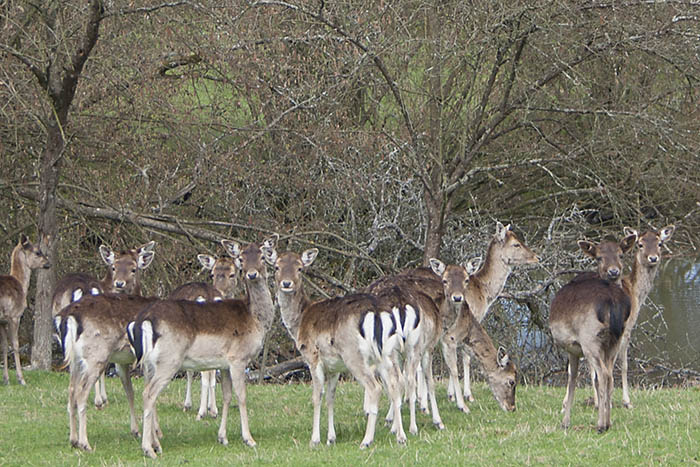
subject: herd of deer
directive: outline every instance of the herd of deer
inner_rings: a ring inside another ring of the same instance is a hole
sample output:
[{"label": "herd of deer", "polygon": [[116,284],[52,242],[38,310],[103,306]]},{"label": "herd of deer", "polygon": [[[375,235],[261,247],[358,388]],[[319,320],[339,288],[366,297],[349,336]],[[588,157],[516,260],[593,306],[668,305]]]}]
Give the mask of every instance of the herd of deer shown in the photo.
[{"label": "herd of deer", "polygon": [[[71,446],[90,451],[86,426],[87,401],[91,386],[95,386],[95,405],[100,408],[107,400],[101,376],[110,362],[115,364],[129,403],[131,432],[139,436],[129,367],[138,363],[144,374],[142,450],[153,459],[161,450],[156,398],[180,369],[189,371],[185,408],[191,407],[191,371],[202,371],[202,394],[198,417],[218,415],[214,395],[217,368],[220,372],[223,403],[217,441],[228,445],[226,426],[233,388],[237,396],[243,441],[250,446],[256,445],[248,426],[245,367],[259,352],[274,320],[274,301],[268,285],[266,264],[273,267],[277,302],[283,323],[309,368],[312,380],[313,420],[311,446],[320,444],[321,399],[325,390],[328,416],[327,444],[335,443],[334,396],[340,373],[348,370],[363,387],[367,426],[360,447],[368,447],[373,441],[381,391],[386,390],[391,406],[385,418],[400,445],[407,441],[401,418],[401,404],[406,396],[410,412],[409,433],[417,434],[415,406],[417,401],[439,430],[444,428],[436,402],[431,353],[439,341],[449,372],[448,395],[464,413],[469,411],[463,400],[473,401],[470,385],[470,352],[481,362],[490,389],[503,410],[515,411],[516,367],[502,348],[497,349],[480,324],[492,303],[498,298],[514,266],[539,262],[538,257],[507,227],[498,222],[484,259],[475,258],[463,265],[446,265],[434,258],[429,265],[378,279],[360,293],[311,302],[303,288],[303,271],[314,263],[318,249],[277,254],[277,236],[243,247],[234,241],[221,240],[228,257],[197,256],[202,266],[211,271],[212,283],[189,283],[179,287],[165,299],[141,297],[139,272],[152,264],[155,241],[117,254],[103,244],[99,251],[108,269],[102,281],[86,274],[70,274],[58,282],[53,299],[54,323],[70,373],[68,406]],[[577,242],[583,252],[596,260],[598,270],[578,275],[556,293],[550,308],[550,327],[554,342],[569,353],[567,393],[563,403],[563,427],[568,429],[580,357],[585,357],[590,365],[600,432],[609,429],[614,361],[621,354],[623,405],[631,407],[627,378],[627,349],[640,307],[650,291],[661,259],[661,246],[673,233],[674,225],[640,235],[626,227],[622,241]],[[8,335],[14,351],[16,373],[20,384],[25,384],[20,363],[17,330],[26,302],[31,269],[50,267],[49,258],[23,235],[11,255],[11,275],[0,276],[0,332],[4,363],[3,383],[8,384],[7,342]],[[623,276],[623,254],[638,245],[632,272]],[[464,389],[459,386],[457,351],[462,350]],[[246,289],[242,299],[233,298],[240,280]]]}]

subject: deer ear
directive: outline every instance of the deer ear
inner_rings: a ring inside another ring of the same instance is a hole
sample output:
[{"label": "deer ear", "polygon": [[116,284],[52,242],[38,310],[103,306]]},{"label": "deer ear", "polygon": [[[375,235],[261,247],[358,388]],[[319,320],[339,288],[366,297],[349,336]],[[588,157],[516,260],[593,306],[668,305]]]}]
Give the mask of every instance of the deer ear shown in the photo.
[{"label": "deer ear", "polygon": [[115,254],[112,249],[107,246],[103,244],[99,246],[99,252],[104,262],[108,265],[113,265],[114,263],[115,258]]},{"label": "deer ear", "polygon": [[595,258],[596,250],[597,249],[596,244],[593,243],[588,241],[582,240],[577,241],[579,247],[584,253],[590,257]]},{"label": "deer ear", "polygon": [[205,254],[199,254],[197,257],[200,263],[204,268],[209,270],[213,269],[215,262],[216,264],[216,260],[213,256]]},{"label": "deer ear", "polygon": [[483,259],[479,256],[471,259],[467,262],[465,268],[467,272],[467,274],[471,276],[472,275],[478,270],[481,264],[482,260]]},{"label": "deer ear", "polygon": [[136,253],[140,255],[148,251],[153,251],[156,242],[155,241],[151,241],[149,242],[138,247],[137,246]]},{"label": "deer ear", "polygon": [[637,240],[637,233],[638,232],[634,231],[633,232],[629,234],[621,240],[619,245],[623,252],[624,253],[628,252],[635,244]]},{"label": "deer ear", "polygon": [[510,225],[507,226],[507,227],[503,225],[500,221],[497,221],[495,238],[501,242],[505,241],[507,234],[508,230],[510,229]]},{"label": "deer ear", "polygon": [[151,264],[154,257],[154,252],[152,251],[145,251],[139,255],[138,260],[138,268],[141,269],[146,269]]},{"label": "deer ear", "polygon": [[23,233],[21,233],[19,238],[19,242],[22,246],[25,249],[29,249],[31,248],[31,244],[27,236]]},{"label": "deer ear", "polygon": [[264,259],[269,265],[274,266],[278,257],[278,255],[275,248],[269,248],[263,247],[262,250]]},{"label": "deer ear", "polygon": [[302,263],[304,267],[308,267],[313,263],[316,258],[318,254],[319,250],[315,248],[314,248],[306,250],[302,253],[301,258]]},{"label": "deer ear", "polygon": [[262,244],[262,248],[275,249],[279,239],[279,234],[276,233],[264,240]]},{"label": "deer ear", "polygon": [[498,356],[497,354],[498,363],[499,367],[504,368],[507,366],[510,361],[510,358],[505,348],[501,346],[498,350]]},{"label": "deer ear", "polygon": [[238,258],[241,253],[241,248],[239,243],[231,240],[222,239],[221,243],[224,247],[229,255],[234,258]]},{"label": "deer ear", "polygon": [[446,268],[445,264],[443,262],[436,258],[430,258],[429,261],[430,266],[432,270],[436,275],[441,276],[444,272]]},{"label": "deer ear", "polygon": [[638,235],[638,232],[634,229],[630,227],[626,226],[623,228],[623,232],[625,236],[631,235],[633,234]]},{"label": "deer ear", "polygon": [[661,241],[663,242],[670,238],[674,232],[676,227],[672,224],[661,229],[659,236]]}]

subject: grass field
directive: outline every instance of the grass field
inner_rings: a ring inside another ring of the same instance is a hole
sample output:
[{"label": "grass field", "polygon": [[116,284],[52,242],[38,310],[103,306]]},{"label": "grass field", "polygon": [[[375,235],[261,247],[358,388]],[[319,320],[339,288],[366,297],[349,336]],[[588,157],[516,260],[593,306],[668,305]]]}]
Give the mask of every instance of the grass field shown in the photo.
[{"label": "grass field", "polygon": [[[231,410],[228,426],[229,447],[216,443],[218,420],[195,421],[193,412],[184,413],[180,408],[184,397],[184,380],[180,379],[171,383],[158,400],[159,416],[165,436],[162,441],[163,453],[156,462],[143,457],[139,442],[129,434],[128,409],[118,378],[107,378],[109,404],[103,411],[88,408],[88,437],[95,451],[90,453],[77,451],[69,446],[66,406],[68,373],[26,371],[27,387],[18,386],[13,373],[10,386],[0,386],[0,465],[136,465],[158,463],[165,465],[224,465],[260,463],[282,465],[350,465],[371,464],[390,465],[600,465],[695,465],[700,464],[700,392],[698,388],[682,389],[636,390],[632,392],[633,410],[613,407],[611,431],[601,435],[595,431],[596,413],[582,401],[590,396],[590,388],[578,389],[572,415],[572,428],[566,432],[560,429],[560,408],[565,388],[531,386],[517,388],[518,411],[511,413],[501,412],[486,385],[476,382],[474,390],[477,401],[470,405],[471,414],[462,414],[446,398],[444,380],[438,383],[438,401],[446,430],[435,430],[428,415],[418,414],[419,435],[409,437],[406,447],[398,446],[381,419],[374,444],[369,450],[358,449],[365,427],[360,386],[353,382],[341,383],[338,388],[336,402],[337,445],[309,449],[312,410],[310,386],[305,384],[269,385],[248,385],[248,401],[251,431],[258,444],[257,448],[247,448],[240,440],[240,420],[236,407]],[[141,410],[142,379],[136,378],[137,410]],[[323,442],[327,425],[324,408],[321,425]],[[198,402],[199,390],[198,384],[193,398]],[[385,397],[380,410],[387,411]],[[619,389],[614,394],[619,402]],[[404,425],[407,429],[407,411]]]}]

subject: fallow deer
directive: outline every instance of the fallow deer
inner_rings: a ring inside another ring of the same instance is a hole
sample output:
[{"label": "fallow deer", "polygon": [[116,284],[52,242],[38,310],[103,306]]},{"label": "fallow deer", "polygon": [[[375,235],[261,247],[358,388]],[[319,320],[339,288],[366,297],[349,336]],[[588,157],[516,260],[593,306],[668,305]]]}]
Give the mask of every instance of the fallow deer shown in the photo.
[{"label": "fallow deer", "polygon": [[[302,271],[313,263],[319,251],[315,248],[304,251],[301,255],[293,252],[286,252],[277,257],[266,258],[275,268],[275,283],[282,320],[307,364],[312,377],[313,425],[310,444],[313,448],[320,443],[320,407],[322,394],[327,381],[326,399],[328,410],[328,425],[327,444],[333,444],[336,439],[334,424],[334,396],[340,373],[348,369],[364,388],[364,410],[367,415],[367,425],[360,447],[365,448],[371,444],[374,438],[379,402],[383,382],[395,409],[392,429],[401,445],[407,441],[403,430],[400,408],[401,403],[400,376],[393,354],[400,344],[400,339],[391,305],[381,301],[377,296],[370,294],[354,294],[313,302],[309,300],[303,288]],[[403,309],[404,319],[407,319],[407,311]],[[418,323],[413,319],[413,325]]]},{"label": "fallow deer", "polygon": [[[225,257],[217,258],[207,254],[199,254],[198,259],[202,266],[209,271],[212,281],[212,285],[200,282],[183,284],[174,290],[168,297],[175,300],[179,299],[201,301],[218,301],[225,299],[234,298],[235,291],[238,283],[238,273],[233,258]],[[216,379],[216,371],[201,371],[201,388],[200,407],[195,419],[200,420],[208,413],[211,417],[216,418],[218,414],[215,395]],[[186,411],[192,408],[192,389],[193,371],[187,370],[186,375],[187,379],[185,400],[183,406]],[[230,244],[228,240],[222,240],[222,244],[228,250]]]},{"label": "fallow deer", "polygon": [[259,244],[252,243],[242,250],[235,242],[231,243],[232,255],[241,271],[247,294],[245,299],[232,299],[215,302],[203,302],[166,300],[155,303],[141,313],[127,328],[133,351],[144,372],[146,383],[143,393],[143,426],[142,447],[144,454],[152,458],[157,457],[157,452],[162,452],[155,414],[156,399],[179,369],[202,370],[221,369],[223,406],[217,440],[224,445],[228,444],[226,426],[233,385],[238,401],[241,420],[241,432],[244,442],[251,447],[257,445],[249,430],[247,410],[245,379],[245,369],[248,362],[256,356],[262,347],[265,335],[271,327],[274,317],[274,308],[270,291],[267,285],[267,275],[263,256],[274,256],[277,237],[272,237]]},{"label": "fallow deer", "polygon": [[[621,361],[622,405],[627,408],[632,408],[629,394],[628,381],[628,364],[627,353],[632,332],[637,321],[640,309],[652,288],[661,262],[661,248],[666,240],[671,237],[675,229],[675,225],[669,225],[657,231],[651,230],[637,237],[637,250],[631,273],[622,277],[622,287],[631,299],[631,310],[630,315],[626,323],[619,352],[619,357]],[[637,231],[625,226],[624,231],[625,235],[637,235]],[[594,400],[597,404],[597,397],[594,384]]]},{"label": "fallow deer", "polygon": [[[116,252],[106,245],[101,245],[99,249],[100,255],[107,267],[106,275],[100,280],[88,274],[82,273],[70,273],[65,276],[57,283],[52,300],[52,311],[54,318],[62,309],[86,295],[96,295],[108,292],[141,295],[140,276],[140,271],[149,267],[154,257],[155,240],[135,248]],[[108,402],[105,387],[104,374],[101,374],[95,385],[95,405],[99,410]]]},{"label": "fallow deer", "polygon": [[3,384],[9,384],[8,360],[8,337],[13,350],[17,377],[19,384],[26,385],[23,375],[20,359],[18,331],[21,317],[27,305],[27,294],[30,282],[31,269],[52,267],[50,261],[38,246],[30,242],[26,235],[21,234],[18,243],[13,249],[11,255],[11,266],[9,275],[0,275],[0,343],[3,353]]},{"label": "fallow deer", "polygon": [[[490,307],[502,292],[506,282],[515,266],[538,263],[539,259],[511,229],[510,225],[504,226],[501,222],[496,222],[496,231],[488,246],[485,258],[480,270],[470,277],[465,297],[471,313],[478,322],[482,322]],[[466,333],[466,329],[460,326],[469,325],[469,320],[455,323],[446,333],[443,337],[443,342],[457,342],[457,347],[451,344],[447,350],[454,354],[444,358],[457,360],[457,349],[460,345],[460,341],[456,336]],[[462,349],[462,353],[464,388],[463,394],[465,400],[474,401],[470,383],[470,355],[466,349]],[[448,386],[448,397],[455,400],[460,410],[465,410],[463,399],[456,395],[460,390],[458,378],[450,379]]]},{"label": "fallow deer", "polygon": [[[396,366],[403,363],[403,374],[410,415],[409,432],[415,435],[418,431],[415,412],[416,392],[416,381],[421,388],[425,387],[426,394],[430,399],[433,424],[439,429],[445,428],[439,413],[435,395],[435,385],[432,370],[432,352],[443,332],[442,318],[439,310],[432,299],[416,288],[407,287],[397,276],[386,276],[370,284],[367,290],[391,306],[394,325],[399,336],[399,355],[401,362],[395,361]],[[394,421],[394,406],[391,402],[386,418],[387,425]],[[424,370],[419,372],[419,367]]]},{"label": "fallow deer", "polygon": [[87,438],[87,404],[90,388],[97,380],[110,362],[115,364],[127,397],[130,411],[130,426],[132,434],[138,437],[138,426],[134,410],[134,396],[128,366],[135,361],[126,336],[126,325],[135,319],[139,312],[159,299],[123,294],[105,294],[93,296],[88,295],[61,310],[54,320],[64,354],[64,364],[69,365],[70,373],[68,408],[70,431],[70,442],[72,446],[88,451],[92,450]]},{"label": "fallow deer", "polygon": [[577,379],[579,359],[584,356],[592,368],[598,399],[598,431],[602,433],[610,427],[611,398],[613,386],[612,372],[614,363],[632,307],[631,299],[620,283],[623,255],[633,247],[638,236],[634,233],[625,237],[619,243],[607,241],[597,244],[585,241],[579,241],[579,246],[583,252],[595,259],[598,267],[596,273],[585,273],[577,276],[556,293],[550,307],[550,330],[555,344],[565,349],[569,355],[567,392],[563,405],[564,415],[562,425],[566,430],[570,425],[570,416]]}]

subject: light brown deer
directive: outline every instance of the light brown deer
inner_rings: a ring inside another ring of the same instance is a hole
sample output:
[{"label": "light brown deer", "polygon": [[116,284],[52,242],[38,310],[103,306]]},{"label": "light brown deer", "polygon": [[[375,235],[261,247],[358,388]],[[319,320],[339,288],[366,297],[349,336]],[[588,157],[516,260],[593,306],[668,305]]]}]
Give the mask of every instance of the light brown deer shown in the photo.
[{"label": "light brown deer", "polygon": [[257,445],[249,430],[245,381],[245,369],[248,362],[256,356],[262,347],[265,335],[271,327],[274,317],[274,308],[270,291],[267,285],[267,274],[262,256],[273,256],[277,237],[272,237],[259,244],[250,244],[242,251],[236,242],[231,243],[236,262],[241,271],[247,294],[245,300],[238,299],[199,303],[191,301],[164,300],[154,304],[142,312],[128,327],[128,334],[134,352],[143,369],[146,382],[143,394],[143,425],[142,448],[145,455],[154,459],[161,450],[155,410],[156,399],[179,369],[202,370],[221,369],[223,406],[217,440],[224,445],[228,444],[226,426],[233,385],[238,401],[241,420],[241,432],[244,442],[251,447]]},{"label": "light brown deer", "polygon": [[597,428],[601,433],[609,429],[611,423],[610,419],[611,399],[613,384],[612,372],[614,363],[632,307],[631,299],[620,283],[623,255],[633,247],[637,238],[636,233],[627,236],[618,243],[607,241],[597,244],[585,241],[578,241],[582,251],[596,260],[598,266],[596,273],[585,273],[577,276],[556,293],[550,307],[550,330],[555,344],[565,349],[569,355],[567,392],[563,405],[564,415],[562,425],[566,430],[570,425],[570,417],[578,371],[579,359],[584,356],[594,371],[594,382],[598,397],[598,417]]},{"label": "light brown deer", "polygon": [[[539,263],[538,258],[511,229],[510,225],[504,226],[501,222],[496,222],[496,231],[488,246],[483,264],[479,271],[472,275],[467,286],[465,298],[472,314],[480,324],[486,315],[490,307],[502,292],[506,282],[515,267],[521,265]],[[443,352],[448,351],[452,353],[449,357],[444,354],[446,359],[457,360],[456,352],[461,343],[458,337],[468,331],[463,327],[470,325],[468,320],[457,322],[448,330],[443,338],[443,342],[457,342],[457,347],[451,344],[446,350],[443,346]],[[464,388],[463,395],[466,400],[473,401],[470,382],[470,356],[467,349],[462,348],[462,353]],[[448,398],[454,399],[460,409],[465,411],[465,407],[461,396],[457,396],[460,390],[458,377],[448,383]]]},{"label": "light brown deer", "polygon": [[[238,271],[232,257],[223,257],[217,258],[207,254],[198,254],[198,260],[204,268],[210,271],[212,285],[200,282],[187,283],[179,286],[167,298],[201,301],[218,301],[233,298],[238,282]],[[208,414],[215,419],[218,415],[215,392],[216,382],[216,371],[211,370],[201,372],[201,389],[200,406],[195,420],[200,420]],[[186,371],[187,380],[185,400],[183,406],[186,411],[192,408],[192,389],[193,371]],[[222,244],[228,250],[230,244],[228,240],[222,240]]]},{"label": "light brown deer", "polygon": [[327,383],[326,399],[328,410],[328,427],[327,444],[333,444],[336,439],[334,424],[334,404],[335,392],[340,373],[347,369],[360,383],[365,391],[363,408],[367,416],[366,431],[359,447],[366,448],[373,442],[378,412],[378,405],[383,383],[395,408],[392,429],[395,433],[399,444],[405,443],[406,439],[401,420],[401,398],[399,370],[394,361],[394,353],[400,344],[391,304],[382,302],[379,297],[371,294],[352,294],[311,303],[304,290],[302,280],[302,271],[313,263],[318,253],[318,249],[309,249],[300,254],[289,252],[268,259],[275,267],[275,283],[282,320],[307,364],[312,377],[313,425],[310,444],[313,448],[320,443],[320,405],[324,387]]},{"label": "light brown deer", "polygon": [[[154,257],[155,240],[135,248],[116,252],[106,245],[101,245],[99,249],[100,255],[107,267],[106,275],[100,281],[88,274],[82,273],[70,273],[65,276],[57,283],[52,300],[52,312],[54,317],[69,304],[78,300],[85,295],[96,295],[104,293],[119,293],[141,295],[140,272],[150,266]],[[95,385],[95,395],[94,404],[100,410],[108,402],[105,386],[104,374],[101,374]]]},{"label": "light brown deer", "polygon": [[11,255],[11,266],[9,275],[0,275],[0,343],[3,353],[3,384],[9,384],[8,360],[8,337],[13,349],[15,362],[16,374],[19,384],[26,385],[23,375],[20,359],[18,331],[21,317],[27,305],[27,294],[30,282],[31,269],[52,267],[50,261],[37,245],[30,242],[26,235],[21,234],[18,243],[13,249]]},{"label": "light brown deer", "polygon": [[135,319],[139,312],[158,299],[124,294],[105,294],[96,296],[88,295],[64,308],[54,319],[64,354],[64,364],[69,365],[70,373],[68,408],[70,431],[70,443],[74,447],[88,451],[92,450],[87,438],[87,401],[90,389],[104,371],[110,362],[115,364],[127,397],[130,411],[130,428],[133,435],[138,437],[138,426],[134,409],[134,395],[128,367],[135,361],[126,336],[126,325]]},{"label": "light brown deer", "polygon": [[[627,354],[632,331],[637,321],[640,309],[652,288],[661,262],[661,247],[672,235],[675,229],[675,225],[669,225],[657,231],[651,230],[637,237],[637,250],[631,273],[622,277],[622,287],[631,299],[631,311],[623,334],[618,357],[621,361],[622,405],[627,408],[632,408],[628,386],[628,363]],[[637,235],[637,231],[625,226],[624,231],[626,236]],[[594,384],[594,402],[598,400]]]},{"label": "light brown deer", "polygon": [[[436,258],[430,258],[432,271],[442,279],[444,296],[441,308],[442,316],[453,316],[454,322],[442,339],[443,354],[448,367],[453,387],[459,388],[457,361],[457,346],[463,343],[473,352],[484,368],[488,384],[495,398],[504,411],[512,411],[516,409],[515,397],[517,381],[517,369],[503,348],[496,349],[491,339],[473,314],[466,299],[472,278],[479,265],[480,258],[471,259],[466,265],[446,265]],[[461,393],[458,389],[455,393],[458,408],[465,412],[469,411],[464,402]]]}]

